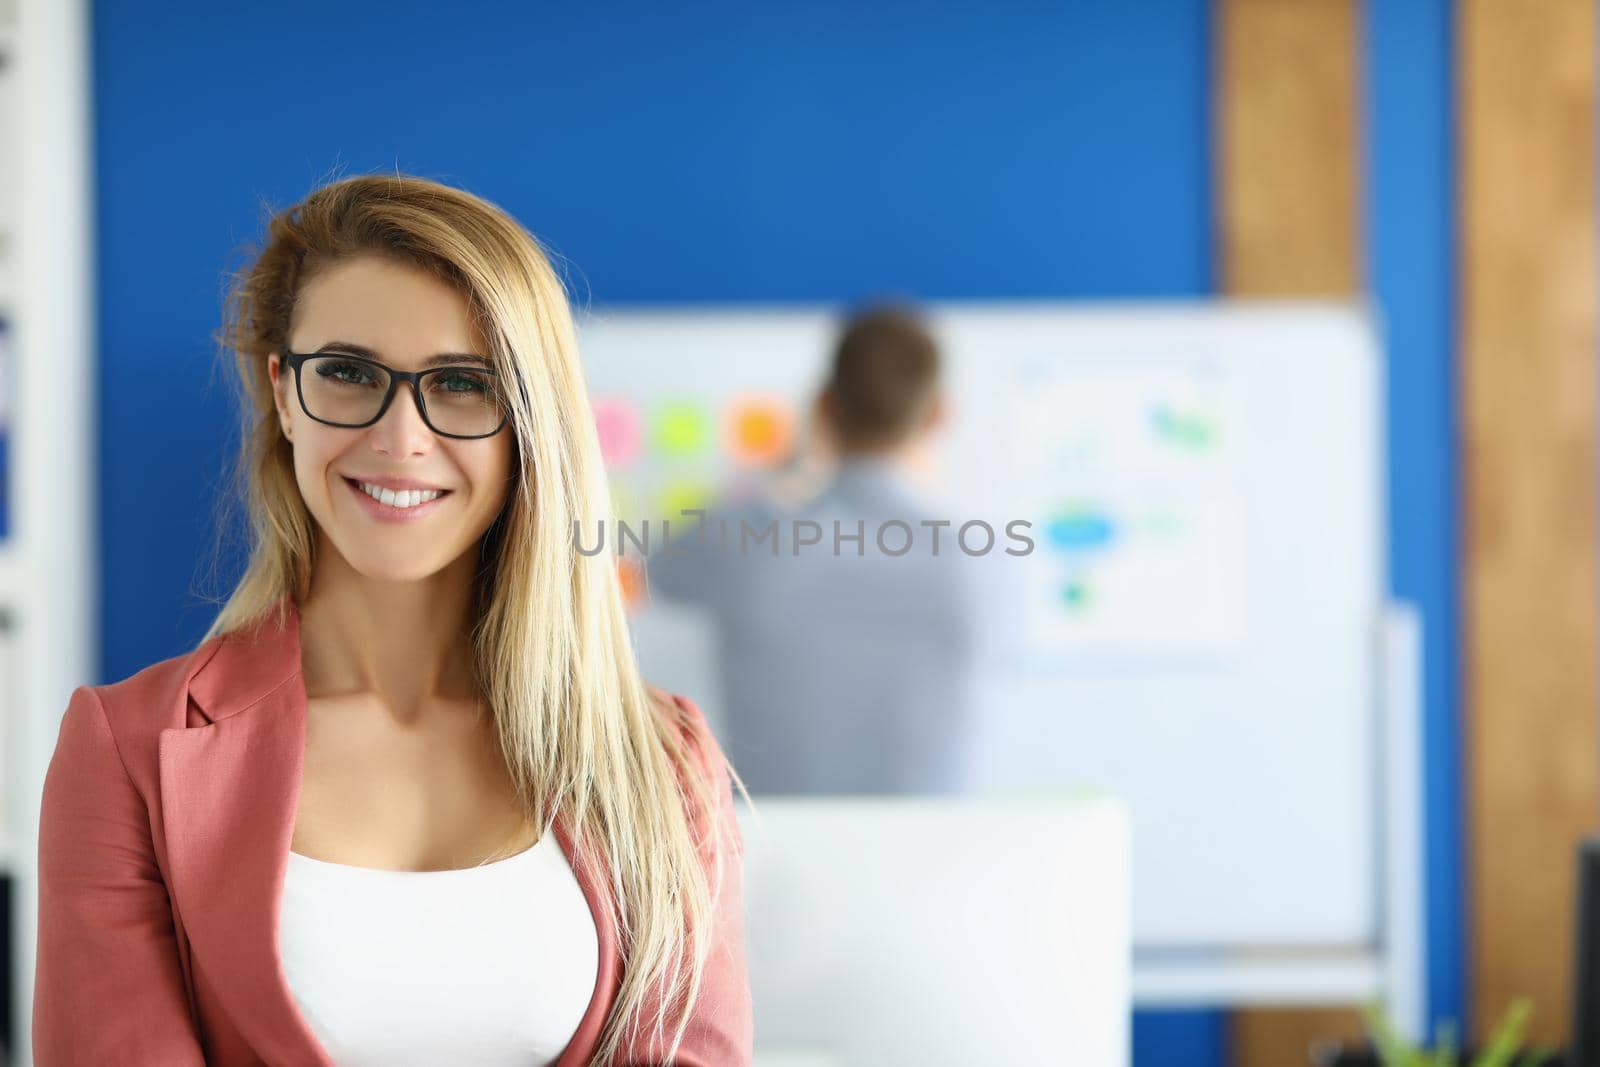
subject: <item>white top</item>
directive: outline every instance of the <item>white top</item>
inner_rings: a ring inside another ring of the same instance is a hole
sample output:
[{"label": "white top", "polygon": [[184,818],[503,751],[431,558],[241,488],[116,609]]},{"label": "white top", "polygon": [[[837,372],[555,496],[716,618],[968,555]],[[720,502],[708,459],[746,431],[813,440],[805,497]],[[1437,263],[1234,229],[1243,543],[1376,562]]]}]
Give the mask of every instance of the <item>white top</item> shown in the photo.
[{"label": "white top", "polygon": [[598,941],[593,915],[556,836],[547,829],[533,848],[477,867],[437,871],[397,871],[338,864],[289,852],[279,920],[279,946],[286,979],[303,1016],[339,1067],[458,1064],[473,1067],[553,1065],[572,1038],[592,998],[598,974]]}]

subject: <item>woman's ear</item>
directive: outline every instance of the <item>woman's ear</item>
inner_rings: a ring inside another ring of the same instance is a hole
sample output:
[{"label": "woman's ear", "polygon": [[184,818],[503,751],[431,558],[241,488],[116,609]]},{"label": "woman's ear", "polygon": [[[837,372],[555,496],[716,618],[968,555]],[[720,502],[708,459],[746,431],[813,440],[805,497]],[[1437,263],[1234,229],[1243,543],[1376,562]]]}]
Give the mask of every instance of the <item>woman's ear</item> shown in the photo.
[{"label": "woman's ear", "polygon": [[292,440],[291,421],[285,396],[287,381],[282,372],[282,363],[276,351],[268,354],[267,367],[268,376],[271,383],[275,406],[280,423],[281,430],[286,439]]}]

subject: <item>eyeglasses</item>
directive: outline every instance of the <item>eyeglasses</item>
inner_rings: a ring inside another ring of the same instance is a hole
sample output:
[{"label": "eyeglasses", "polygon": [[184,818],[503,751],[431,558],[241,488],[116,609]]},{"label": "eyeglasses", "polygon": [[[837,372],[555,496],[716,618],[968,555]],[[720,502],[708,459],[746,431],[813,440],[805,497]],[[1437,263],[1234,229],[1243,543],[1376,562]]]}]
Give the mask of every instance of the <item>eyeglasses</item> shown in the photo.
[{"label": "eyeglasses", "polygon": [[496,372],[482,366],[448,366],[413,372],[398,371],[372,359],[343,353],[295,353],[284,350],[281,358],[294,371],[299,402],[309,417],[325,424],[347,428],[362,428],[376,423],[386,411],[400,381],[410,381],[419,412],[429,428],[442,436],[460,439],[484,438],[498,433],[509,419]]}]

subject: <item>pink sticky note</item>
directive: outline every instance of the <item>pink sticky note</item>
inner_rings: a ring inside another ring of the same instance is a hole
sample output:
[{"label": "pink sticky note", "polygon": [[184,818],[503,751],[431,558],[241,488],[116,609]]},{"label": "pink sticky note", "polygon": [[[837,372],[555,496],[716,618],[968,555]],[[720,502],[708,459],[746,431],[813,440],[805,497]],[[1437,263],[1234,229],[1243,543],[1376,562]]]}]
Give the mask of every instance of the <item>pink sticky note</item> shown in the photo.
[{"label": "pink sticky note", "polygon": [[619,397],[603,397],[594,399],[592,406],[604,462],[608,468],[620,468],[632,463],[639,453],[642,439],[641,419],[636,408],[629,400]]}]

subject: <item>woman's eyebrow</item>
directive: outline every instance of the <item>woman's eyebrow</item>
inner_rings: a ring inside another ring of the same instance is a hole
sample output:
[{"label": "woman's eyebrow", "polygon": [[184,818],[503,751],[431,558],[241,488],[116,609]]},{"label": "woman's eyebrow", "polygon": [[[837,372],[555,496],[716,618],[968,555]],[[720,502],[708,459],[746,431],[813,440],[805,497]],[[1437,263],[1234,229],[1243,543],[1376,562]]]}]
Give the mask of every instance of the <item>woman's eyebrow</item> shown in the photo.
[{"label": "woman's eyebrow", "polygon": [[[488,366],[491,362],[484,356],[474,353],[460,352],[462,353],[439,353],[426,358],[423,362],[423,366],[428,367],[466,362],[474,362]],[[325,343],[316,351],[321,352],[340,351],[381,362],[385,362],[380,354],[369,347],[354,343],[336,340]]]}]

